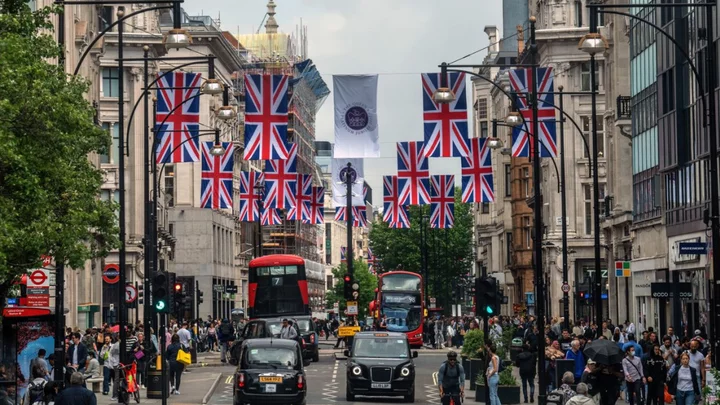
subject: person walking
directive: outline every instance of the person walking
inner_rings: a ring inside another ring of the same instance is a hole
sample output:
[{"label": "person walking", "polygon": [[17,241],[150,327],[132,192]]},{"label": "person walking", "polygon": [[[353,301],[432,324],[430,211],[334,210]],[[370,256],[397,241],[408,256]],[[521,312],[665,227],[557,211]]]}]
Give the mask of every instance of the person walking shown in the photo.
[{"label": "person walking", "polygon": [[221,357],[221,363],[227,363],[227,357],[228,349],[230,342],[235,341],[234,330],[228,319],[224,318],[221,323],[217,331],[218,333],[218,339],[220,343]]},{"label": "person walking", "polygon": [[441,366],[439,370],[437,379],[442,405],[448,405],[452,399],[454,403],[459,405],[464,394],[465,374],[463,367],[457,363],[457,353],[453,351],[447,352],[447,360]]},{"label": "person walking", "polygon": [[494,343],[492,343],[486,346],[487,351],[487,355],[490,360],[486,372],[488,384],[489,392],[490,405],[501,405],[498,395],[499,375],[499,358],[496,353],[496,347]]},{"label": "person walking", "polygon": [[680,366],[674,366],[669,375],[668,392],[675,397],[675,405],[694,405],[696,397],[699,397],[701,393],[700,391],[701,381],[700,371],[690,366],[690,354],[684,351],[680,356]]},{"label": "person walking", "polygon": [[55,405],[97,405],[97,400],[95,394],[91,391],[84,387],[84,379],[82,374],[78,372],[74,372],[70,378],[70,386],[61,391],[57,396],[55,401]]},{"label": "person walking", "polygon": [[176,395],[180,395],[180,391],[179,391],[184,365],[176,360],[178,353],[182,347],[181,345],[179,336],[175,333],[171,339],[171,343],[166,352],[166,358],[168,359],[170,367],[170,380],[172,387],[170,392]]},{"label": "person walking", "polygon": [[576,394],[567,401],[564,405],[595,405],[594,400],[588,394],[588,386],[584,383],[578,383],[576,390]]},{"label": "person walking", "polygon": [[644,362],[644,373],[648,382],[647,399],[647,405],[664,405],[664,393],[665,381],[667,374],[667,369],[665,360],[661,352],[659,344],[655,344]]},{"label": "person walking", "polygon": [[640,358],[635,356],[635,349],[634,345],[628,345],[626,351],[626,356],[622,361],[623,370],[626,382],[629,405],[642,404],[642,393],[644,385],[647,382],[644,374],[642,362]]},{"label": "person walking", "polygon": [[522,351],[517,357],[515,363],[518,368],[522,383],[522,389],[525,403],[528,403],[528,384],[530,388],[529,403],[534,403],[535,383],[535,379],[537,367],[536,355],[532,352],[529,344],[525,343],[523,346]]}]

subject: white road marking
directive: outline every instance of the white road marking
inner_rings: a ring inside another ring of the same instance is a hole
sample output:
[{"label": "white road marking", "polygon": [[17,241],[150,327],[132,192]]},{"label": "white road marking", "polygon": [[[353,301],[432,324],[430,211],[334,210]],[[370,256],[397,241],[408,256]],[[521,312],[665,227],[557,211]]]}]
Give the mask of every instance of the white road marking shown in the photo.
[{"label": "white road marking", "polygon": [[438,384],[438,372],[433,372],[432,375],[433,382],[436,387]]},{"label": "white road marking", "polygon": [[339,365],[339,361],[336,361],[334,366],[332,379],[332,383],[335,383],[337,378],[337,373]]}]

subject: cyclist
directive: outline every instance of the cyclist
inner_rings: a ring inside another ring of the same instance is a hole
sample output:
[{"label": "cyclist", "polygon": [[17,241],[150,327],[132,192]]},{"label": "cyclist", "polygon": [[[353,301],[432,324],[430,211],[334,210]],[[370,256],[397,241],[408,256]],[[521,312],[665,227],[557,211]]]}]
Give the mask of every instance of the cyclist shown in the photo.
[{"label": "cyclist", "polygon": [[464,397],[464,392],[465,378],[463,366],[457,362],[457,353],[453,351],[447,353],[447,361],[442,364],[438,373],[438,383],[441,400],[443,405],[449,405],[453,401],[455,405],[461,404],[461,397]]}]

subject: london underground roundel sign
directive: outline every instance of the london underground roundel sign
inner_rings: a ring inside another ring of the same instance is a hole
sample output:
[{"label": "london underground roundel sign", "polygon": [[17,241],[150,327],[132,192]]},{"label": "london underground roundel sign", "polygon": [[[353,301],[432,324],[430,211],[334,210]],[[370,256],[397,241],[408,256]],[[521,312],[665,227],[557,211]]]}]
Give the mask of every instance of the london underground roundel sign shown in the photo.
[{"label": "london underground roundel sign", "polygon": [[119,280],[119,264],[108,264],[104,267],[103,274],[103,281],[109,284],[116,284]]}]

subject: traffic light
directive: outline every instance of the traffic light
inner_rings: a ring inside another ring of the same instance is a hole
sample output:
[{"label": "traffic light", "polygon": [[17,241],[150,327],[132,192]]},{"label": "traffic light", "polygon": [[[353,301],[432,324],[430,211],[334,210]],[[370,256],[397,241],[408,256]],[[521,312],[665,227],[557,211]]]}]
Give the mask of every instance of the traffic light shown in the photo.
[{"label": "traffic light", "polygon": [[351,275],[348,273],[346,273],[343,278],[344,284],[344,296],[346,300],[350,300],[352,299],[353,291],[352,284],[353,286],[353,281]]},{"label": "traffic light", "polygon": [[137,298],[138,305],[143,305],[144,303],[144,291],[143,284],[139,284],[137,288],[138,297]]},{"label": "traffic light", "polygon": [[495,316],[499,314],[500,306],[502,302],[502,297],[499,293],[496,279],[492,277],[482,277],[476,279],[476,307],[479,315],[490,316]]},{"label": "traffic light", "polygon": [[196,299],[197,305],[201,304],[204,302],[203,297],[204,294],[203,293],[201,290],[197,289],[196,292]]},{"label": "traffic light", "polygon": [[168,286],[168,274],[165,272],[155,272],[152,277],[152,283],[151,290],[154,304],[154,308],[157,313],[168,313],[170,310]]}]

